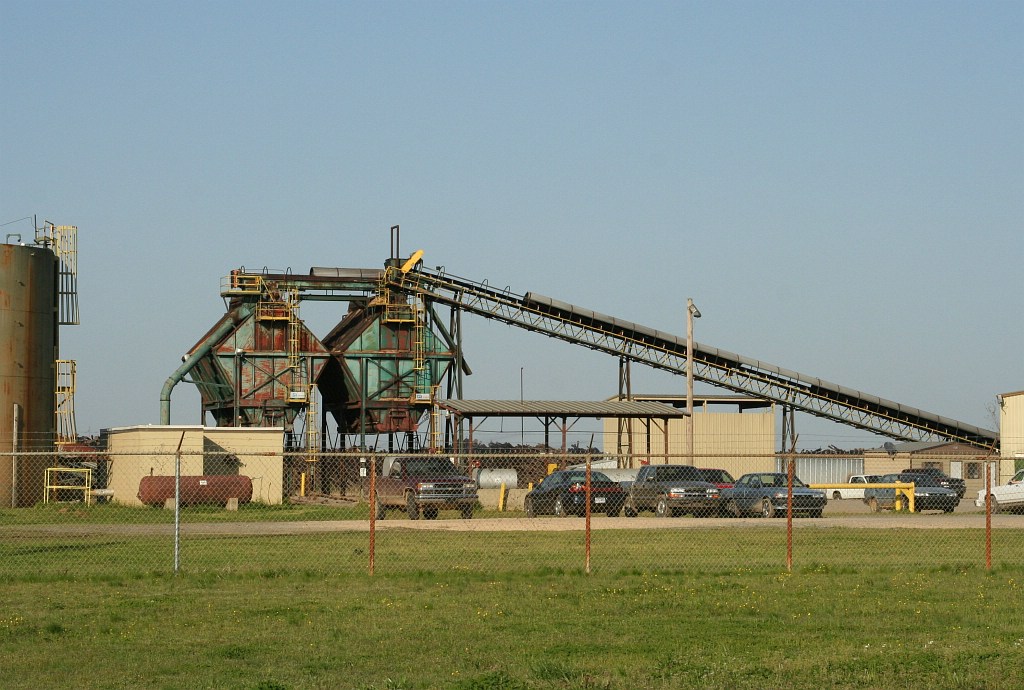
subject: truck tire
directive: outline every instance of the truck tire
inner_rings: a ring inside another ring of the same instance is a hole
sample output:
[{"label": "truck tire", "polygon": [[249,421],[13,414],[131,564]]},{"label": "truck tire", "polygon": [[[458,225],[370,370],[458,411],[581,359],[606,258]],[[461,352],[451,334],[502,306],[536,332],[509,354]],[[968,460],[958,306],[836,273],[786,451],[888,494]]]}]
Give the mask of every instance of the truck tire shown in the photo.
[{"label": "truck tire", "polygon": [[840,500],[842,499],[842,495],[840,491],[836,490],[835,489],[832,496],[833,500]]},{"label": "truck tire", "polygon": [[669,508],[666,497],[659,497],[655,507],[655,516],[664,518],[665,517],[672,517],[673,511]]},{"label": "truck tire", "polygon": [[419,517],[419,507],[413,494],[408,494],[406,501],[406,508],[409,520],[417,520]]},{"label": "truck tire", "polygon": [[623,510],[625,517],[637,517],[638,512],[631,498],[627,498],[624,504]]},{"label": "truck tire", "polygon": [[474,511],[474,504],[469,504],[461,507],[461,515],[462,519],[472,519]]},{"label": "truck tire", "polygon": [[870,497],[868,504],[871,512],[876,513],[880,512],[881,508],[878,501],[876,497]]},{"label": "truck tire", "polygon": [[762,503],[761,513],[762,517],[767,518],[774,518],[776,515],[776,511],[774,505],[771,501],[772,500],[765,498]]},{"label": "truck tire", "polygon": [[375,496],[375,518],[378,520],[384,520],[386,517],[386,510],[385,506],[381,502],[379,496]]}]

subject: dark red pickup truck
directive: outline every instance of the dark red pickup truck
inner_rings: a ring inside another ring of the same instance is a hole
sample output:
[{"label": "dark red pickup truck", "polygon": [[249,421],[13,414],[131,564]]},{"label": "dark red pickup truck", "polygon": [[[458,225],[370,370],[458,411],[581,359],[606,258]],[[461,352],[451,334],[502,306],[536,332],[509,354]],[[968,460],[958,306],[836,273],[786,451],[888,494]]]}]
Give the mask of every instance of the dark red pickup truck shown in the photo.
[{"label": "dark red pickup truck", "polygon": [[474,480],[464,474],[448,459],[435,455],[409,455],[405,456],[385,456],[380,463],[379,474],[375,482],[375,510],[377,519],[384,519],[388,510],[405,510],[410,519],[418,519],[421,513],[425,519],[435,519],[441,509],[459,510],[463,519],[471,519],[478,500],[477,489]]}]

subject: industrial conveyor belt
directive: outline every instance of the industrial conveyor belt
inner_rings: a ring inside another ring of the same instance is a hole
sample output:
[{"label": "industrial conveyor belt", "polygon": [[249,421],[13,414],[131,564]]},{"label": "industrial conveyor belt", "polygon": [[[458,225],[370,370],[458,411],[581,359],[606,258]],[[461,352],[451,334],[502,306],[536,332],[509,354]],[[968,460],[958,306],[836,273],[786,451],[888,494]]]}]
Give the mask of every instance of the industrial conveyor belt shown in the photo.
[{"label": "industrial conveyor belt", "polygon": [[[389,288],[412,294],[468,312],[674,373],[685,373],[687,352],[685,339],[530,292],[519,296],[508,289],[495,289],[484,283],[477,283],[420,267],[406,272],[393,268],[386,269],[385,280]],[[990,450],[998,447],[998,433],[923,411],[769,364],[694,342],[693,368],[694,378],[734,392],[761,397],[816,416],[896,439],[911,440],[951,440]]]}]

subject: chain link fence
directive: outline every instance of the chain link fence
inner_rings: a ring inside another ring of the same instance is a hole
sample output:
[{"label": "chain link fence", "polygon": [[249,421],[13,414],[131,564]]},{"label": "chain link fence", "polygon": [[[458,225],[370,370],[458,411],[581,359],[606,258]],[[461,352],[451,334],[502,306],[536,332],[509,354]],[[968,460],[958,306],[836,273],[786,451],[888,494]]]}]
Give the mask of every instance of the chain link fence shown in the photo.
[{"label": "chain link fence", "polygon": [[1020,564],[1024,555],[1024,503],[1024,484],[1010,484],[1016,467],[991,455],[917,454],[910,460],[845,455],[696,456],[666,455],[631,460],[626,456],[551,451],[459,454],[391,453],[294,453],[268,450],[237,453],[178,448],[137,449],[119,454],[101,448],[0,454],[7,486],[0,509],[0,577],[30,574],[43,578],[185,572],[345,572],[387,577],[388,573],[457,570],[485,573],[687,571],[715,572],[741,568],[786,569],[871,567],[954,568]]}]

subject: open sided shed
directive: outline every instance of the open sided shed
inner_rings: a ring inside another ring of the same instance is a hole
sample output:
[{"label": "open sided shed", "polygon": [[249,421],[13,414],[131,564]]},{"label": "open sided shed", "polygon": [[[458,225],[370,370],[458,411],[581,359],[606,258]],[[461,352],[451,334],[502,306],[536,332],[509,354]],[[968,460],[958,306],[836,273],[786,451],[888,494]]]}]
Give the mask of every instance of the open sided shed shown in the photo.
[{"label": "open sided shed", "polygon": [[568,431],[576,421],[582,418],[639,419],[645,420],[648,433],[657,425],[665,436],[664,448],[668,448],[667,437],[670,419],[686,418],[686,412],[662,403],[646,401],[557,401],[457,400],[446,400],[438,402],[439,408],[447,411],[455,417],[457,428],[462,428],[461,420],[468,422],[469,444],[472,448],[474,428],[485,420],[492,417],[535,418],[542,422],[545,432],[545,445],[550,446],[550,432],[553,425],[560,434],[562,452],[566,451]]}]

